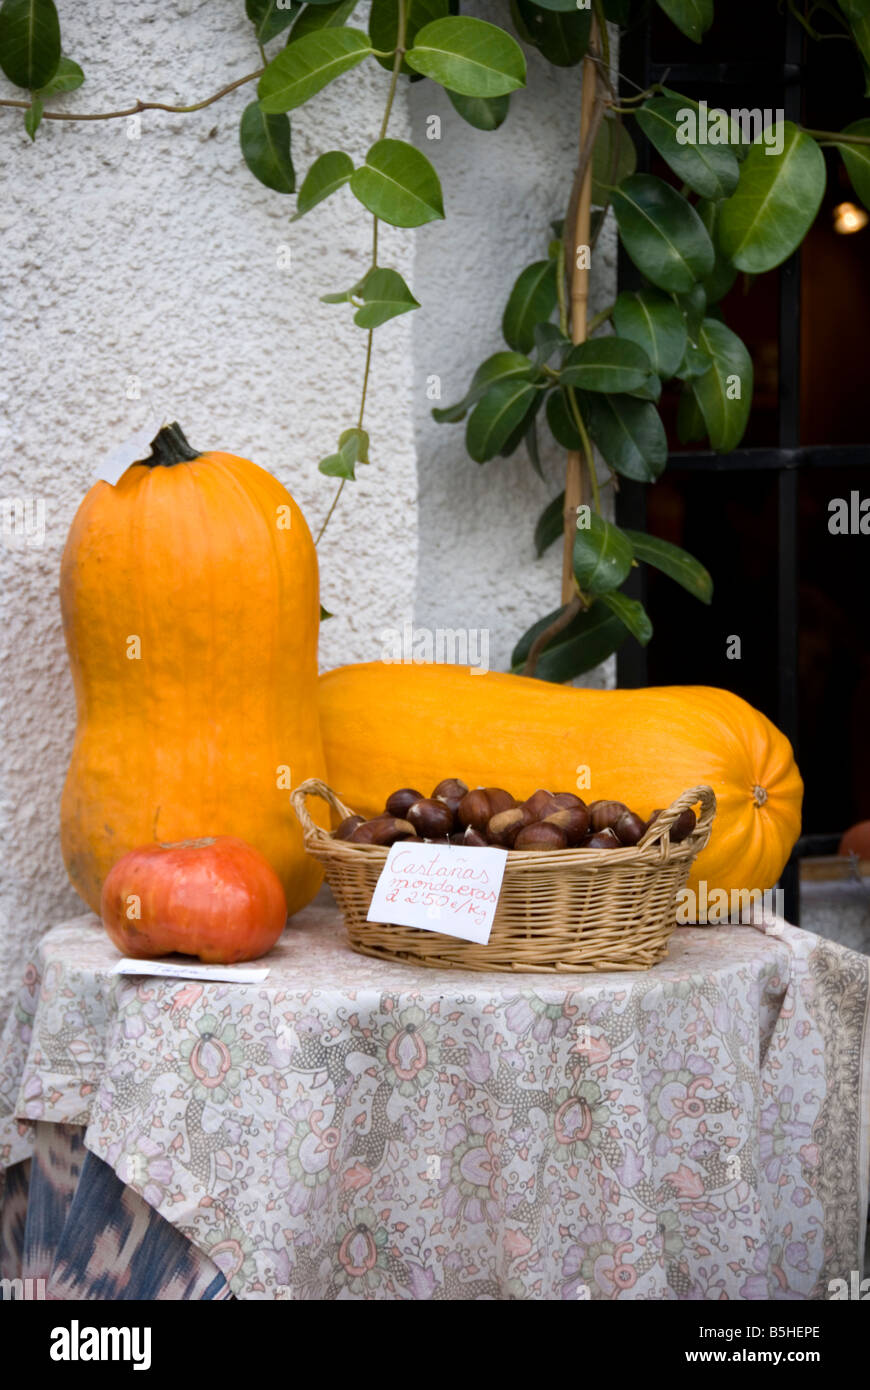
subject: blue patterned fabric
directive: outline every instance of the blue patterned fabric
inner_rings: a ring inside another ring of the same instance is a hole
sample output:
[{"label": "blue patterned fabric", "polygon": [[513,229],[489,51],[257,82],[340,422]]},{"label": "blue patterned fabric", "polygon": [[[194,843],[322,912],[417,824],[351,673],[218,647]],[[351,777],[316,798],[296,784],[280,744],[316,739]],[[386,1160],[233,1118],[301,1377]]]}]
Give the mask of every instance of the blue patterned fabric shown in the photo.
[{"label": "blue patterned fabric", "polygon": [[0,1287],[0,1296],[43,1297],[48,1300],[223,1300],[232,1296],[222,1272],[175,1228],[150,1208],[136,1193],[124,1186],[109,1166],[83,1147],[83,1130],[75,1126],[40,1123],[36,1127],[33,1159],[6,1170],[0,1213],[0,1278],[26,1280],[22,1290]]}]

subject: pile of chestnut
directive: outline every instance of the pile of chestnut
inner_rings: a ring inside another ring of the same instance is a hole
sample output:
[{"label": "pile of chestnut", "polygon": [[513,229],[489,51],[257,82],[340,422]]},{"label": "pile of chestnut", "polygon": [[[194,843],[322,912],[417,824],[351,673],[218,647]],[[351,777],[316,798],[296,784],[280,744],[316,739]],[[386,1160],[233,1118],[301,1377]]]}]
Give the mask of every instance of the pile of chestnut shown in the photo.
[{"label": "pile of chestnut", "polygon": [[[513,850],[549,851],[568,848],[615,849],[636,845],[662,810],[657,808],[646,821],[621,801],[599,800],[587,804],[575,794],[538,789],[524,801],[517,801],[509,792],[497,787],[468,788],[460,779],[450,778],[441,781],[428,798],[410,787],[397,790],[387,799],[384,812],[369,821],[355,814],[346,818],[334,832],[334,838],[355,843],[386,846],[408,839],[438,840],[468,846],[495,846]],[[677,843],[689,837],[696,825],[695,812],[687,809],[670,827],[670,842]]]}]

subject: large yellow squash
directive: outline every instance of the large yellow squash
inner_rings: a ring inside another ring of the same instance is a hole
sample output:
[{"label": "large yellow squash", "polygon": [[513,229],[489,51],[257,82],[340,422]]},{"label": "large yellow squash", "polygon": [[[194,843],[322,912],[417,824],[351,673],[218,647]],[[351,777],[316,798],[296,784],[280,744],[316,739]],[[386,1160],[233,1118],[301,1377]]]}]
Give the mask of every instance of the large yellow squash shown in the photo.
[{"label": "large yellow squash", "polygon": [[289,802],[290,784],[325,773],[317,710],[318,573],[315,551],[304,516],[277,479],[251,462],[225,453],[194,453],[175,424],[159,431],[148,460],[130,466],[115,486],[99,481],[86,493],[72,524],[62,559],[60,588],[64,628],[77,700],[78,725],[61,807],[62,852],[70,878],[83,899],[97,911],[103,881],[115,860],[141,844],[214,835],[239,836],[264,853],[282,880],[291,914],[313,898],[322,872],[302,848],[301,832]]},{"label": "large yellow squash", "polygon": [[342,667],[322,675],[320,682],[321,725],[331,785],[350,808],[366,816],[379,812],[388,793],[404,785],[428,795],[441,778],[457,775],[469,785],[498,785],[524,797],[540,786],[556,791],[579,790],[584,799],[620,799],[645,816],[694,784],[711,783],[717,795],[718,811],[709,845],[696,862],[690,886],[706,881],[707,889],[767,889],[775,885],[798,835],[803,787],[789,742],[765,716],[737,696],[720,689],[690,686],[608,691],[577,689],[512,675],[474,672],[458,666],[371,663]]}]

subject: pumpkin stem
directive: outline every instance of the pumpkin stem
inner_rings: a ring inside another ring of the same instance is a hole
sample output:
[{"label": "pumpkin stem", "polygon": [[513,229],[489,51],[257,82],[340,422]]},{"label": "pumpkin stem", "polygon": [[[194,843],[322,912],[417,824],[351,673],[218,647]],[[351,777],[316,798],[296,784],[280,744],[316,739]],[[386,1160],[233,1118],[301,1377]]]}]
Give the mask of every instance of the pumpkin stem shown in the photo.
[{"label": "pumpkin stem", "polygon": [[753,797],[754,803],[757,807],[761,807],[766,803],[768,796],[767,790],[759,785],[755,785],[753,789]]},{"label": "pumpkin stem", "polygon": [[191,461],[199,457],[200,453],[191,447],[177,421],[161,428],[151,443],[152,455],[140,461],[144,466],[151,467],[163,466],[170,467],[184,461]]}]

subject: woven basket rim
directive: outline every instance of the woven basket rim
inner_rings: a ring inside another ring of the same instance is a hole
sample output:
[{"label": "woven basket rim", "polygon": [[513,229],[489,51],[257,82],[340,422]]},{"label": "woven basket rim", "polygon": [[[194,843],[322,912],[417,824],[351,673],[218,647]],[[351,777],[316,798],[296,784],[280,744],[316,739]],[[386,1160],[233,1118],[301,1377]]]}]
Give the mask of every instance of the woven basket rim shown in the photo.
[{"label": "woven basket rim", "polygon": [[[709,784],[700,784],[683,792],[664,809],[637,845],[610,849],[569,848],[547,851],[510,849],[506,851],[505,876],[533,872],[537,869],[576,869],[629,871],[642,866],[679,862],[695,857],[707,844],[716,810],[716,794]],[[374,863],[386,864],[390,847],[352,843],[334,838],[334,832],[325,829],[312,820],[305,804],[308,795],[315,795],[326,801],[343,819],[354,814],[321,779],[308,779],[291,792],[291,803],[302,826],[306,850],[319,860],[336,857],[350,863],[363,857]],[[693,832],[677,844],[670,842],[669,828],[682,812],[701,802],[701,812]],[[406,845],[450,844],[445,840],[420,839],[397,842]],[[463,846],[449,846],[461,851]]]}]

